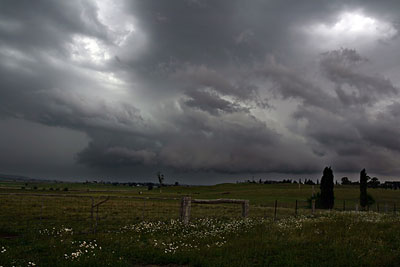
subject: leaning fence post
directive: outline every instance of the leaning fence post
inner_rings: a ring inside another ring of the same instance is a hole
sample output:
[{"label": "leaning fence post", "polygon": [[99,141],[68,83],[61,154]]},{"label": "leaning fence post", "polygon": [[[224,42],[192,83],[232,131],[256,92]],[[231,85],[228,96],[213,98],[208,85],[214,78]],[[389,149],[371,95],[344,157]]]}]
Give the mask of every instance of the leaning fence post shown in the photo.
[{"label": "leaning fence post", "polygon": [[43,214],[44,200],[43,196],[41,199],[41,208],[40,221],[42,224]]},{"label": "leaning fence post", "polygon": [[143,201],[142,212],[142,220],[144,220],[145,210],[145,208],[146,200]]},{"label": "leaning fence post", "polygon": [[274,209],[274,220],[278,219],[277,218],[277,200],[275,200]]},{"label": "leaning fence post", "polygon": [[312,202],[312,214],[316,213],[315,212],[315,199],[313,199]]},{"label": "leaning fence post", "polygon": [[94,199],[95,198],[91,197],[91,224],[92,232],[93,234],[95,230],[94,229],[94,219],[93,215],[94,211]]},{"label": "leaning fence post", "polygon": [[93,234],[95,234],[97,229],[99,217],[98,213],[100,205],[106,202],[110,199],[110,195],[109,197],[108,195],[106,199],[101,201],[96,204],[94,204],[94,200],[92,196],[92,208],[91,212],[92,216],[92,222],[93,224],[93,210],[96,206],[96,218],[95,225],[92,224],[92,229]]},{"label": "leaning fence post", "polygon": [[191,199],[191,197],[183,197],[181,201],[181,220],[182,220],[184,224],[188,224],[190,217]]},{"label": "leaning fence post", "polygon": [[244,200],[244,202],[242,204],[242,217],[246,218],[248,217],[249,207],[249,200]]}]

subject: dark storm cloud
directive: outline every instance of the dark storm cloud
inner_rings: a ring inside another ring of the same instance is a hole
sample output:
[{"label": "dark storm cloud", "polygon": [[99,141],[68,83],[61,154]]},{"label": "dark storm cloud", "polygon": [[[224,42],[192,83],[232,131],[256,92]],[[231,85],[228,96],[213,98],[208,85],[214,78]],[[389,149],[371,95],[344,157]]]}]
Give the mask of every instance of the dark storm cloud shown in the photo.
[{"label": "dark storm cloud", "polygon": [[[306,119],[308,123],[305,133],[311,146],[316,154],[325,155],[332,151],[338,156],[332,159],[344,171],[357,168],[363,165],[371,165],[383,172],[387,169],[394,169],[397,163],[391,158],[398,152],[399,143],[396,137],[399,133],[397,125],[398,116],[396,115],[397,103],[392,104],[371,116],[370,109],[380,101],[390,101],[398,95],[398,89],[387,79],[378,75],[359,72],[359,63],[367,61],[353,50],[343,49],[325,53],[321,60],[321,68],[330,81],[336,84],[335,92],[337,96],[333,98],[336,103],[332,106],[321,106],[317,108],[307,105],[302,106],[293,115],[298,119]],[[343,89],[346,83],[348,92]]]},{"label": "dark storm cloud", "polygon": [[230,113],[239,111],[242,109],[238,105],[229,101],[223,99],[219,97],[216,93],[203,90],[197,90],[193,91],[189,91],[185,94],[190,98],[185,102],[186,105],[206,111],[213,115],[217,114],[221,112],[226,112]]},{"label": "dark storm cloud", "polygon": [[15,47],[20,47],[27,50],[43,50],[47,49],[52,50],[62,50],[66,41],[71,38],[71,34],[79,34],[93,36],[104,39],[107,39],[106,26],[101,24],[97,17],[97,12],[95,6],[89,1],[69,1],[58,3],[46,0],[40,0],[33,3],[30,1],[24,0],[17,3],[15,1],[5,0],[0,3],[1,14],[0,33],[0,44],[4,44]]},{"label": "dark storm cloud", "polygon": [[[327,163],[338,170],[354,172],[363,167],[371,167],[375,172],[398,174],[399,143],[396,137],[400,132],[397,123],[400,112],[396,77],[385,75],[399,69],[395,62],[386,68],[384,58],[396,59],[400,57],[393,49],[386,53],[385,47],[398,43],[396,31],[400,17],[395,11],[400,7],[398,1],[381,1],[379,5],[372,1],[226,1],[124,1],[116,3],[92,0],[56,3],[52,1],[1,1],[0,9],[0,119],[16,118],[62,129],[71,129],[85,133],[90,140],[75,156],[77,163],[99,173],[110,169],[122,177],[137,172],[148,174],[158,169],[172,170],[190,175],[197,172],[239,173],[314,173]],[[354,47],[334,47],[337,41],[309,43],[312,26],[321,25],[328,29],[337,21],[338,14],[360,10],[382,22],[389,33],[380,33],[376,36],[362,35]],[[76,137],[67,138],[59,132],[65,142],[78,143]],[[22,154],[25,148],[16,145]],[[26,140],[36,141],[28,136]]]},{"label": "dark storm cloud", "polygon": [[[362,103],[366,104],[370,102],[375,102],[384,95],[395,95],[398,93],[398,89],[394,87],[391,81],[379,75],[369,75],[354,71],[356,67],[367,60],[363,58],[354,50],[344,49],[339,51],[333,51],[325,53],[321,62],[322,71],[328,78],[328,79],[337,84],[336,92],[339,98],[344,104],[349,105],[358,103],[362,104]],[[358,92],[349,94],[342,88],[347,85]]]}]

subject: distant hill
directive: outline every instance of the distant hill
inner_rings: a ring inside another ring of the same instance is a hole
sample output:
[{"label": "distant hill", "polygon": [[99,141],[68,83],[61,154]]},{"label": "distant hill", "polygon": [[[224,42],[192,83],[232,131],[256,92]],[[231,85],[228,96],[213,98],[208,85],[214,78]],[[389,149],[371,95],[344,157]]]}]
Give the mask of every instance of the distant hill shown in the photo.
[{"label": "distant hill", "polygon": [[48,181],[50,180],[45,180],[41,179],[33,178],[25,176],[17,175],[4,174],[0,174],[0,181],[23,181],[40,182]]}]

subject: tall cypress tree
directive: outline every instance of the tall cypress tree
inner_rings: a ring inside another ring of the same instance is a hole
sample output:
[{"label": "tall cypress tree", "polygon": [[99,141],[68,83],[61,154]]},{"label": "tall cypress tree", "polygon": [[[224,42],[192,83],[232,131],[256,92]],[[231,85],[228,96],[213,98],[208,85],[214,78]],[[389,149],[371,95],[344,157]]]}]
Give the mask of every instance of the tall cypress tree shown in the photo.
[{"label": "tall cypress tree", "polygon": [[334,190],[334,176],[331,167],[325,167],[322,178],[321,177],[320,190],[321,191],[320,198],[320,203],[322,208],[327,209],[332,209],[334,205],[334,193],[333,188]]},{"label": "tall cypress tree", "polygon": [[368,177],[365,169],[362,169],[360,173],[360,206],[364,209],[367,207],[368,203],[367,187]]}]

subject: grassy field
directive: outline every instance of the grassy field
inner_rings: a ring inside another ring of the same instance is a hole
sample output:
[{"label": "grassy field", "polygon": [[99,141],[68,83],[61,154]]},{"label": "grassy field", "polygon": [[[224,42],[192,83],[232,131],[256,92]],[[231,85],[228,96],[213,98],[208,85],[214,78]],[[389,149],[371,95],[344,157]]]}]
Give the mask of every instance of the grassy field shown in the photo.
[{"label": "grassy field", "polygon": [[[335,186],[335,211],[318,211],[312,215],[306,201],[312,195],[312,186],[291,184],[266,185],[262,184],[224,184],[213,186],[173,186],[150,190],[145,187],[139,187],[70,183],[38,183],[0,182],[0,266],[141,266],[145,265],[202,266],[400,266],[400,215],[394,208],[400,206],[400,194],[397,190],[367,189],[380,205],[380,213],[374,212],[378,206],[371,207],[369,212],[354,212],[358,200],[359,192],[358,186]],[[200,199],[230,198],[251,200],[249,218],[241,218],[241,205],[229,204],[208,205],[192,204],[191,221],[185,226],[179,221],[180,198],[184,196]],[[91,205],[105,199],[107,195],[112,197],[98,208],[100,212],[91,214]],[[278,201],[277,217],[274,221],[274,200]],[[299,207],[297,217],[294,209],[296,199]],[[342,212],[344,200],[347,212]]]}]

